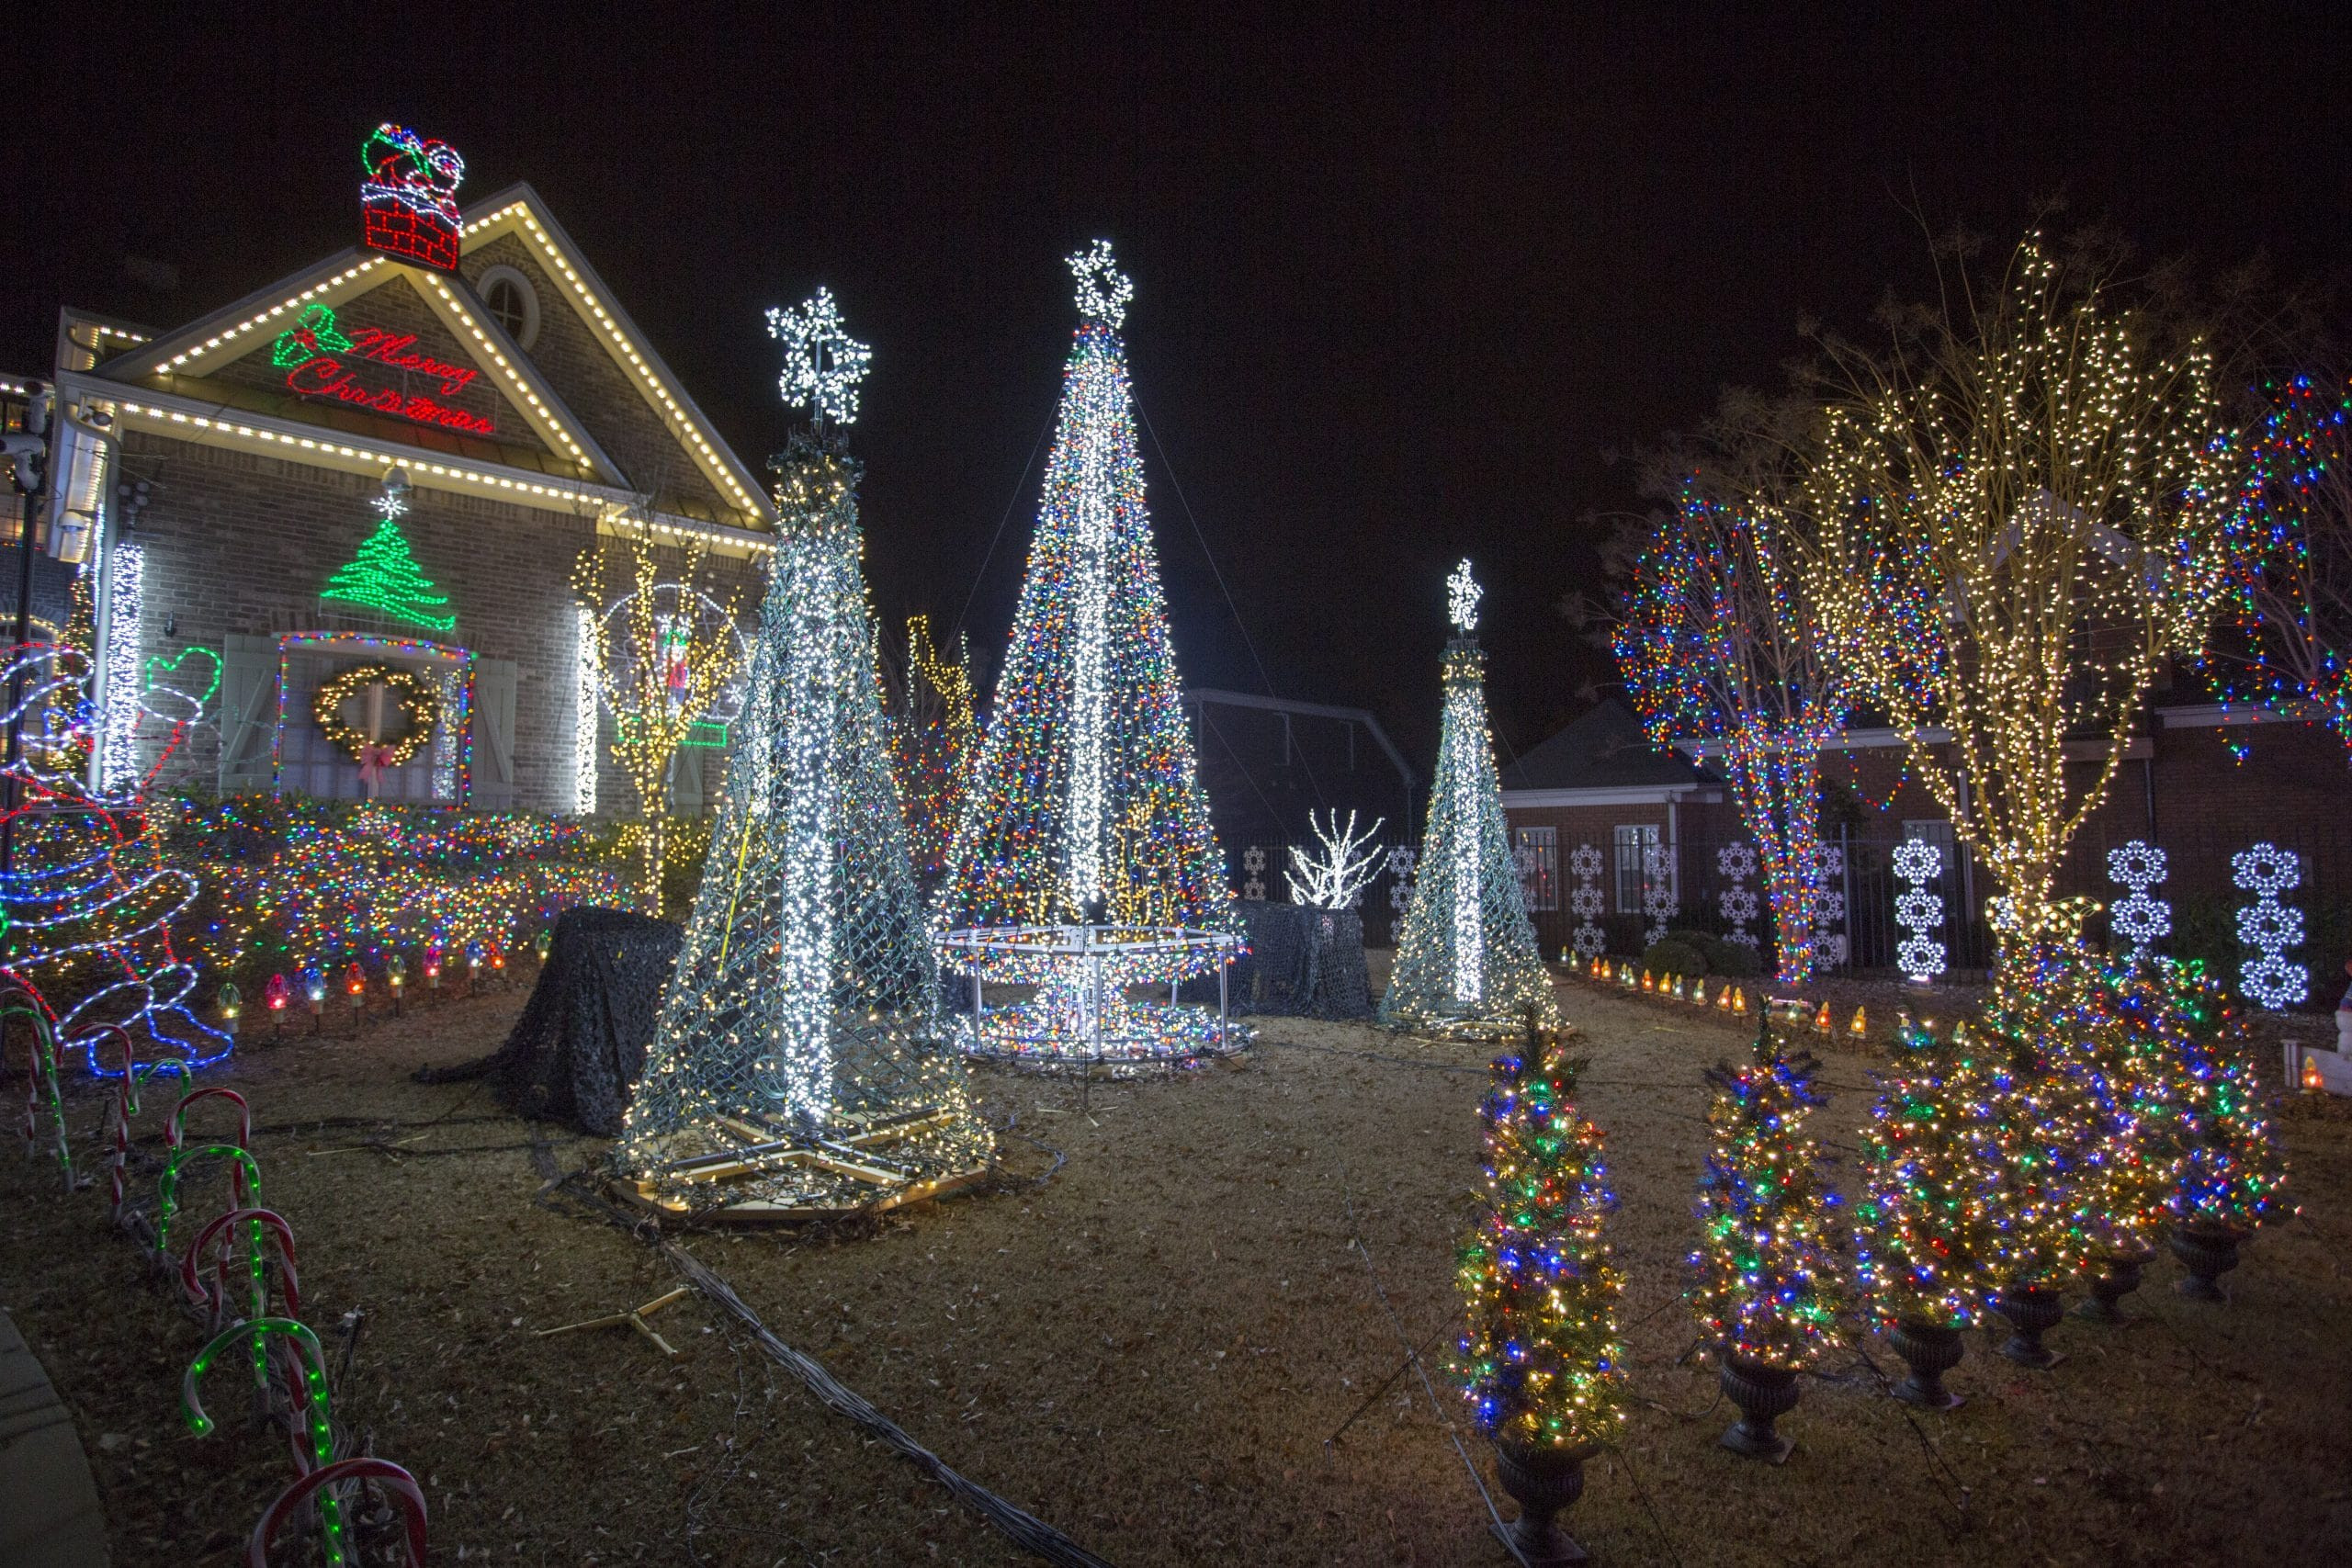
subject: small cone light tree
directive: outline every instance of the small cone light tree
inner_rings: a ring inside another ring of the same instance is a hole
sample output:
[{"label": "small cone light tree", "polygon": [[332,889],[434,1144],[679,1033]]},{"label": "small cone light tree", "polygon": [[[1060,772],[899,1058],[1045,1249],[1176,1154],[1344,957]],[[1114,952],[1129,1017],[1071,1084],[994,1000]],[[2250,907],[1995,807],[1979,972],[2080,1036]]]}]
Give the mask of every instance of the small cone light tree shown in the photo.
[{"label": "small cone light tree", "polygon": [[2120,1299],[2137,1288],[2180,1170],[2170,1137],[2182,1071],[2174,1036],[2183,1022],[2165,978],[2135,965],[2098,976],[2086,983],[2076,1019],[2066,1028],[2075,1043],[2067,1067],[2082,1088],[2088,1138],[2077,1172],[2075,1196],[2077,1267],[2086,1273],[2089,1294],[2077,1314],[2109,1323],[2120,1321]]},{"label": "small cone light tree", "polygon": [[1711,1145],[1698,1208],[1704,1231],[1690,1260],[1697,1276],[1691,1300],[1699,1324],[1722,1358],[1722,1385],[1743,1416],[1724,1437],[1724,1445],[1750,1457],[1782,1458],[1790,1444],[1773,1431],[1773,1420],[1797,1403],[1796,1377],[1841,1343],[1839,1322],[1848,1297],[1844,1225],[1817,1142],[1804,1128],[1811,1113],[1826,1101],[1812,1082],[1818,1065],[1808,1052],[1787,1052],[1767,1018],[1760,1025],[1747,1063],[1720,1066],[1704,1074],[1713,1092],[1707,1117]]},{"label": "small cone light tree", "polygon": [[2179,1289],[2195,1299],[2220,1300],[2217,1277],[2236,1265],[2239,1246],[2258,1227],[2296,1213],[2282,1194],[2288,1168],[2275,1133],[2265,1117],[2245,1021],[2198,964],[2158,960],[2140,991],[2151,1014],[2146,1027],[2161,1040],[2174,1068],[2168,1143],[2177,1163],[2166,1205],[2174,1224],[2170,1247],[2190,1273]]},{"label": "small cone light tree", "polygon": [[1815,964],[1815,915],[1822,879],[1817,831],[1821,749],[1839,731],[1845,714],[1804,577],[1793,512],[1767,495],[1753,493],[1719,501],[1707,499],[1692,480],[1671,515],[1636,558],[1611,642],[1629,697],[1657,745],[1702,739],[1716,742],[1743,825],[1758,844],[1772,919],[1777,977],[1783,986],[1804,985]]},{"label": "small cone light tree", "polygon": [[1510,1029],[1532,1010],[1544,1024],[1557,1021],[1556,1001],[1525,908],[1522,882],[1510,849],[1487,716],[1483,653],[1474,635],[1479,590],[1465,559],[1448,581],[1451,618],[1458,633],[1446,646],[1442,673],[1445,703],[1439,755],[1418,875],[1398,941],[1394,973],[1377,1015],[1384,1025],[1493,1038]]},{"label": "small cone light tree", "polygon": [[1806,589],[1856,686],[1851,699],[1880,708],[1908,742],[1911,767],[2009,899],[2000,966],[2031,948],[2064,941],[2050,919],[2059,866],[2076,831],[2108,795],[2152,686],[2174,659],[2201,652],[2232,558],[2235,479],[2208,351],[2199,343],[2163,352],[2151,321],[2113,305],[2093,265],[2057,259],[2030,235],[1996,280],[1961,265],[1943,279],[1945,304],[1894,315],[1892,341],[1877,354],[1826,343],[1835,392],[1804,484],[1815,547],[1806,568]]},{"label": "small cone light tree", "polygon": [[1602,1231],[1613,1205],[1600,1130],[1581,1116],[1573,1098],[1579,1064],[1569,1055],[1565,1031],[1543,1025],[1530,1014],[1521,1041],[1495,1060],[1491,1087],[1480,1108],[1487,1161],[1482,1214],[1460,1255],[1457,1276],[1468,1316],[1454,1362],[1475,1422],[1497,1445],[1500,1478],[1523,1508],[1513,1536],[1530,1562],[1577,1561],[1551,1517],[1581,1492],[1581,1463],[1612,1440],[1623,1418],[1624,1354],[1615,1313],[1623,1285]]},{"label": "small cone light tree", "polygon": [[1961,1331],[1984,1319],[1995,1289],[2000,1222],[1997,1165],[2001,1156],[1990,1121],[1995,1092],[1993,1068],[1964,1039],[1947,1045],[1907,1019],[1897,1033],[1895,1064],[1878,1077],[1882,1089],[1861,1134],[1861,1197],[1857,1206],[1857,1281],[1867,1317],[1890,1332],[1891,1343],[1911,1367],[1911,1375],[1894,1391],[1898,1397],[1936,1409],[1956,1404],[1940,1379],[1962,1358]]},{"label": "small cone light tree", "polygon": [[829,294],[783,319],[797,363],[785,384],[819,410],[818,433],[797,434],[783,464],[775,578],[763,609],[740,747],[701,883],[615,1163],[623,1192],[661,1210],[752,1219],[887,1206],[977,1176],[989,1155],[990,1134],[970,1101],[960,1058],[936,1029],[937,971],[923,921],[888,751],[856,513],[856,467],[821,430],[825,414],[845,419],[865,351],[843,337]]}]

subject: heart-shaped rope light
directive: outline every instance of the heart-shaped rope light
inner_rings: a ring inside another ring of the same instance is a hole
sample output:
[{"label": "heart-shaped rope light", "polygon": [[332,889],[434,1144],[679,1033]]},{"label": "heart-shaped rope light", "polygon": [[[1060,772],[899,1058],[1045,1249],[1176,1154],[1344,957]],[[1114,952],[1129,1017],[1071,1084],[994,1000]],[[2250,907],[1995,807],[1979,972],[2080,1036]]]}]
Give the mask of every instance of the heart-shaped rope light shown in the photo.
[{"label": "heart-shaped rope light", "polygon": [[[408,761],[425,744],[440,716],[441,698],[432,681],[415,672],[379,664],[362,664],[346,669],[319,685],[314,703],[314,718],[322,733],[356,761],[367,764],[372,751],[379,767],[396,767]],[[340,711],[347,700],[362,699],[370,685],[383,685],[391,697],[398,715],[386,714],[390,733],[372,738],[345,721]]]}]

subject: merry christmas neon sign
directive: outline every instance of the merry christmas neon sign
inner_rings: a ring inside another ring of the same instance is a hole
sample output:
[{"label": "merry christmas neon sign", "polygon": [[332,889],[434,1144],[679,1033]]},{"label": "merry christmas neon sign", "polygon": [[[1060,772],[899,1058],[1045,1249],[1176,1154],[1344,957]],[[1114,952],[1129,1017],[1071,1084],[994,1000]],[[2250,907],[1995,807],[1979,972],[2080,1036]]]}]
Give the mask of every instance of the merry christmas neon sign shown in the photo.
[{"label": "merry christmas neon sign", "polygon": [[343,332],[331,307],[313,303],[273,345],[272,364],[288,370],[286,384],[290,391],[306,398],[332,398],[421,423],[485,436],[495,434],[494,420],[438,402],[432,395],[393,387],[369,385],[360,379],[349,360],[362,360],[384,365],[429,378],[444,398],[455,396],[475,382],[477,368],[441,361],[415,350],[416,335],[368,325]]}]

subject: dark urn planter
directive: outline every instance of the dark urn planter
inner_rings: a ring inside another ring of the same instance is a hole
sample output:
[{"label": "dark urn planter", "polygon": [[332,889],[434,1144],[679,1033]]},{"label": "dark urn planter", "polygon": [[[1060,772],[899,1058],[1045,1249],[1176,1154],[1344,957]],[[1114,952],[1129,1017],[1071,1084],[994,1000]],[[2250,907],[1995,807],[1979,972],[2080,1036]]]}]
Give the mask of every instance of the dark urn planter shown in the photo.
[{"label": "dark urn planter", "polygon": [[2013,1331],[2009,1338],[1998,1347],[1998,1353],[2020,1365],[2036,1370],[2048,1370],[2061,1358],[2041,1343],[2042,1335],[2061,1323],[2064,1316],[2063,1299],[2058,1291],[2038,1286],[2012,1286],[2001,1292],[1993,1303],[1996,1310],[2010,1323]]},{"label": "dark urn planter", "polygon": [[2148,1250],[2111,1253],[2100,1259],[2101,1271],[2088,1280],[2088,1297],[2075,1309],[2075,1315],[2094,1322],[2114,1325],[2127,1321],[2119,1302],[2142,1285],[2143,1268],[2154,1256]]},{"label": "dark urn planter", "polygon": [[1911,1374],[1891,1390],[1894,1397],[1926,1408],[1940,1410],[1953,1408],[1961,1399],[1945,1387],[1941,1377],[1962,1360],[1963,1349],[1962,1333],[1955,1328],[1906,1320],[1898,1322],[1888,1337],[1891,1346],[1908,1366]]},{"label": "dark urn planter", "polygon": [[1510,1544],[1534,1568],[1570,1568],[1589,1562],[1585,1551],[1555,1523],[1555,1515],[1577,1502],[1584,1488],[1584,1463],[1597,1450],[1587,1445],[1570,1448],[1532,1448],[1498,1442],[1496,1446],[1498,1480],[1520,1506],[1519,1517],[1503,1531]]},{"label": "dark urn planter", "polygon": [[1801,1395],[1795,1371],[1771,1367],[1732,1355],[1724,1356],[1720,1371],[1720,1387],[1742,1413],[1741,1420],[1726,1430],[1720,1441],[1736,1453],[1777,1463],[1784,1461],[1794,1442],[1774,1431],[1774,1420],[1795,1407]]},{"label": "dark urn planter", "polygon": [[2188,1272],[2176,1286],[2181,1294],[2199,1301],[2221,1302],[2226,1299],[2217,1283],[2219,1277],[2238,1266],[2242,1234],[2226,1228],[2175,1227],[2169,1237],[2170,1248]]}]

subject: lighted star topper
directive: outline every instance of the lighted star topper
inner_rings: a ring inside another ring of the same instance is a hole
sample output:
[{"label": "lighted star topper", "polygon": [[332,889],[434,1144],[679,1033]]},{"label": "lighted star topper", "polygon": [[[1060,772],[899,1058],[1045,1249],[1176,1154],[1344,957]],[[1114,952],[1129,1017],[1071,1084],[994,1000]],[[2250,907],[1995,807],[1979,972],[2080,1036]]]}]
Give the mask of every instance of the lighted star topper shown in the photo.
[{"label": "lighted star topper", "polygon": [[1470,561],[1465,558],[1447,580],[1450,621],[1464,632],[1475,631],[1477,622],[1477,603],[1484,591],[1472,578]]},{"label": "lighted star topper", "polygon": [[1096,240],[1090,249],[1066,258],[1078,283],[1077,302],[1082,318],[1099,321],[1115,331],[1122,326],[1125,309],[1134,297],[1133,282],[1114,266],[1111,243],[1106,240]]},{"label": "lighted star topper", "polygon": [[847,425],[858,416],[858,384],[870,367],[871,347],[846,335],[835,299],[821,286],[814,296],[795,310],[772,308],[767,314],[770,334],[786,345],[786,363],[778,385],[787,404],[808,407],[818,419]]}]

